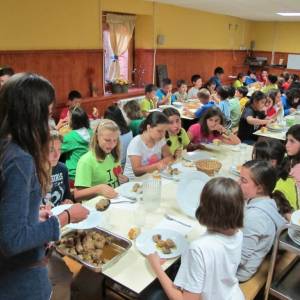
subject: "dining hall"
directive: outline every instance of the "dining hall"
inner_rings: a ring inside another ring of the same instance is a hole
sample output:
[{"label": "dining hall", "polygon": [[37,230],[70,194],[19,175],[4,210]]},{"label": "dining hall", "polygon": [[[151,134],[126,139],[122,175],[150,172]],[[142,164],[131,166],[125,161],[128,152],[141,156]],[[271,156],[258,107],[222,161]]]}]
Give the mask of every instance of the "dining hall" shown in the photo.
[{"label": "dining hall", "polygon": [[297,1],[221,0],[45,0],[10,1],[0,5],[0,141],[0,300],[251,300],[300,299],[300,39],[300,6]]}]

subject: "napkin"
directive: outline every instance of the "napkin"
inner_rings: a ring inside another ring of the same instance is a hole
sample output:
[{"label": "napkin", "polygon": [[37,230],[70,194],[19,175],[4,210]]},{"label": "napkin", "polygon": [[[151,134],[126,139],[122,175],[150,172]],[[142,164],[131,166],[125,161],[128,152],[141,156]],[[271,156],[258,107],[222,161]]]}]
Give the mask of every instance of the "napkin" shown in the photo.
[{"label": "napkin", "polygon": [[191,225],[191,227],[185,226],[175,221],[169,220],[164,217],[163,220],[154,228],[166,229],[173,230],[185,236],[193,229],[193,222],[187,220],[179,217],[170,215],[170,217],[174,217],[173,218],[186,224]]}]

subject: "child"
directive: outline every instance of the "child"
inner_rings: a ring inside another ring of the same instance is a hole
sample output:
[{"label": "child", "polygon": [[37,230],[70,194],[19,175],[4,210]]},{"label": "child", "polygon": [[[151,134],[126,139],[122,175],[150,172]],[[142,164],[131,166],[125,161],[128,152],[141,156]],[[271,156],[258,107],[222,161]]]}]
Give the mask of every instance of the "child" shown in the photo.
[{"label": "child", "polygon": [[257,81],[255,71],[251,70],[250,69],[247,73],[247,75],[245,79],[245,84],[248,85],[249,85]]},{"label": "child", "polygon": [[162,82],[162,88],[158,89],[156,93],[156,97],[158,98],[158,102],[157,105],[167,105],[171,104],[172,88],[172,83],[170,79],[169,78],[165,78]]},{"label": "child", "polygon": [[61,148],[62,138],[57,131],[51,129],[50,134],[50,141],[49,160],[52,168],[51,181],[51,191],[48,196],[48,199],[43,198],[43,204],[48,205],[47,200],[50,200],[50,205],[57,206],[63,204],[67,204],[72,203],[70,190],[69,183],[68,169],[63,163],[59,162],[61,152]]},{"label": "child", "polygon": [[211,96],[211,100],[214,101],[219,102],[219,98],[218,98],[216,89],[216,85],[214,81],[215,80],[210,79],[204,86],[204,88],[208,89],[208,92],[209,90]]},{"label": "child", "polygon": [[200,122],[191,126],[188,131],[188,135],[193,145],[198,145],[202,143],[211,143],[215,139],[219,139],[223,142],[227,144],[239,144],[240,142],[239,138],[224,128],[224,117],[222,113],[218,107],[212,107],[207,109],[200,120]]},{"label": "child", "polygon": [[284,115],[281,99],[281,94],[279,90],[270,90],[267,95],[266,108],[266,115],[270,118],[276,119],[279,116],[283,118],[283,113]]},{"label": "child", "polygon": [[284,158],[285,152],[285,148],[282,142],[278,140],[274,139],[268,139],[259,141],[255,144],[253,148],[252,159],[257,160],[269,161],[276,171],[277,175],[277,180],[276,185],[274,190],[282,193],[290,204],[290,209],[298,209],[298,198],[296,182],[294,178],[289,175],[289,171],[285,170],[282,165]]},{"label": "child", "polygon": [[282,95],[281,98],[284,110],[284,114],[285,116],[290,114],[296,111],[298,107],[299,105],[300,107],[300,88],[290,88],[286,93],[286,95]]},{"label": "child", "polygon": [[123,107],[124,112],[126,113],[127,117],[129,120],[129,127],[131,130],[133,134],[133,137],[139,134],[139,129],[141,124],[143,120],[144,119],[138,103],[136,100],[130,100],[132,101],[128,101]]},{"label": "child", "polygon": [[75,107],[80,106],[82,98],[81,93],[75,90],[71,90],[68,96],[68,98],[67,107],[63,108],[60,114],[60,120],[65,120],[68,118],[68,114],[70,110]]},{"label": "child", "polygon": [[69,172],[70,182],[71,187],[72,187],[75,176],[77,164],[81,156],[87,152],[90,140],[93,133],[90,127],[89,120],[87,115],[85,111],[80,107],[76,107],[72,110],[69,123],[72,130],[64,136],[62,145],[61,150],[62,154],[65,154],[66,162],[65,162]]},{"label": "child", "polygon": [[300,124],[297,124],[293,126],[287,131],[286,138],[286,150],[288,157],[285,159],[284,164],[284,168],[289,171],[289,173],[296,181],[299,190],[300,188]]},{"label": "child", "polygon": [[258,78],[257,78],[259,82],[263,85],[266,85],[268,78],[268,73],[267,69],[262,69],[260,75],[258,75]]},{"label": "child", "polygon": [[239,228],[243,227],[243,210],[244,208],[243,197],[241,190],[236,182],[229,178],[219,177],[210,180],[204,187],[200,199],[200,204],[196,212],[196,217],[200,224],[208,228],[207,230],[199,239],[192,242],[187,250],[182,254],[180,267],[173,283],[167,275],[162,269],[159,257],[157,253],[148,255],[148,259],[152,268],[158,279],[166,295],[161,291],[156,291],[156,299],[175,299],[225,300],[225,299],[238,300],[244,299],[243,294],[239,287],[238,281],[236,277],[236,272],[241,258],[242,234]]},{"label": "child", "polygon": [[238,136],[243,143],[252,144],[258,139],[253,133],[261,127],[266,125],[272,122],[272,120],[266,118],[264,111],[265,110],[266,96],[261,91],[257,91],[252,94],[249,102],[246,106],[244,110],[240,119],[238,132]]},{"label": "child", "polygon": [[288,72],[284,72],[282,75],[282,76],[284,79],[284,83],[282,85],[283,90],[286,91],[288,90],[292,81],[291,76]]},{"label": "child", "polygon": [[233,84],[233,86],[236,90],[237,89],[240,87],[244,86],[244,83],[246,79],[246,77],[244,73],[238,73],[237,78]]},{"label": "child", "polygon": [[11,67],[7,66],[3,66],[5,67],[0,67],[0,89],[9,78],[14,75],[15,72],[14,71]]},{"label": "child", "polygon": [[191,80],[193,87],[189,89],[188,94],[188,99],[197,99],[197,95],[202,85],[202,79],[200,75],[198,74],[194,74],[193,76],[192,74]]},{"label": "child", "polygon": [[177,101],[178,102],[185,102],[188,98],[187,89],[187,85],[185,81],[183,80],[179,80],[178,79],[177,84],[178,91],[173,94],[172,97],[172,103]]},{"label": "child", "polygon": [[240,184],[246,203],[243,232],[243,238],[242,257],[237,274],[239,281],[245,281],[251,278],[255,273],[272,247],[277,230],[286,223],[285,219],[279,214],[276,202],[272,199],[273,195],[273,191],[276,183],[276,174],[275,170],[268,162],[262,161],[256,161],[252,160],[245,163],[242,167],[240,173]]},{"label": "child", "polygon": [[128,147],[124,173],[127,177],[132,178],[143,175],[146,173],[150,173],[156,170],[161,170],[166,168],[167,166],[173,159],[165,140],[165,134],[169,124],[168,118],[162,112],[151,112],[141,125],[141,134],[133,138]]},{"label": "child", "polygon": [[173,108],[167,108],[163,110],[163,112],[168,118],[169,123],[169,127],[167,131],[166,132],[166,144],[168,145],[170,153],[175,157],[173,158],[180,158],[182,153],[182,150],[187,148],[190,143],[190,140],[184,128],[181,127],[181,121],[180,114],[177,109]]},{"label": "child", "polygon": [[149,84],[145,86],[145,97],[140,103],[140,108],[143,115],[145,118],[149,113],[149,111],[157,108],[156,90],[157,90],[155,85],[151,84]]},{"label": "child", "polygon": [[243,87],[238,88],[236,91],[236,96],[239,100],[240,104],[240,109],[242,113],[244,109],[246,104],[248,103],[249,99],[247,96],[248,92],[248,88],[243,86]]},{"label": "child", "polygon": [[114,121],[106,119],[102,119],[98,125],[91,141],[90,150],[84,155],[79,160],[76,172],[75,185],[76,188],[74,192],[75,199],[86,199],[94,197],[100,194],[108,198],[113,198],[117,196],[117,193],[114,189],[122,183],[127,182],[128,178],[122,174],[122,169],[120,165],[120,131],[118,126]]},{"label": "child", "polygon": [[211,79],[216,85],[216,89],[217,89],[222,86],[222,79],[224,75],[224,70],[223,68],[219,66],[220,67],[216,67],[214,71],[214,75]]},{"label": "child", "polygon": [[239,122],[241,115],[240,104],[239,99],[235,97],[236,91],[234,87],[228,87],[228,99],[230,106],[230,113],[231,127],[234,128],[238,127]]},{"label": "child", "polygon": [[192,113],[188,108],[184,108],[184,111],[187,115],[192,117],[193,118],[200,118],[207,109],[213,106],[215,106],[215,102],[214,101],[210,101],[210,94],[208,90],[204,88],[203,88],[198,92],[198,96],[197,94],[199,100],[202,105],[199,107],[195,113]]},{"label": "child", "polygon": [[261,89],[262,92],[266,94],[271,90],[274,89],[278,89],[277,82],[277,76],[270,74],[269,74],[267,78],[267,82],[265,86]]},{"label": "child", "polygon": [[226,121],[230,121],[230,104],[228,98],[229,96],[228,89],[229,88],[220,86],[217,90],[218,96],[220,97],[220,101],[218,104],[218,106],[223,114],[224,114],[225,118]]},{"label": "child", "polygon": [[125,164],[126,160],[126,155],[128,146],[133,137],[132,131],[129,128],[125,120],[122,112],[118,106],[117,105],[113,105],[108,107],[106,111],[104,113],[104,118],[107,119],[113,120],[118,126],[120,130],[120,150],[121,152],[120,159],[121,164],[122,168]]}]

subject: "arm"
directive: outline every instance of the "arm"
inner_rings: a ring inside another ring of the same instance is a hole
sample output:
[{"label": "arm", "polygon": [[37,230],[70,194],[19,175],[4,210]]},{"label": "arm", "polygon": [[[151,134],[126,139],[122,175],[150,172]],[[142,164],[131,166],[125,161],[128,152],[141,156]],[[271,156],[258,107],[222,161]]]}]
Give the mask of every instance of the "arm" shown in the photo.
[{"label": "arm", "polygon": [[[31,204],[32,200],[32,185],[38,180],[35,176],[36,172],[31,158],[22,157],[22,161],[13,161],[4,169],[4,180],[1,189],[2,194],[0,204],[0,252],[7,257],[13,256],[37,247],[41,247],[50,241],[54,241],[59,239],[59,224],[56,217],[51,217],[44,222],[39,222],[39,205],[34,208]],[[32,212],[31,209],[36,209],[36,212]],[[24,171],[26,169],[26,175]]]},{"label": "arm", "polygon": [[157,253],[153,254],[148,255],[148,259],[150,263],[152,268],[158,279],[165,292],[170,300],[202,300],[201,294],[192,293],[184,290],[183,291],[179,289],[174,285],[172,281],[161,267],[160,260],[160,259]]},{"label": "arm", "polygon": [[269,119],[261,119],[255,118],[251,116],[248,116],[246,119],[247,123],[251,125],[263,125],[261,126],[267,125],[273,121]]},{"label": "arm", "polygon": [[106,184],[101,184],[91,187],[83,187],[77,186],[74,191],[74,197],[76,201],[91,199],[92,198],[100,195],[110,199],[115,198],[118,194],[113,188]]},{"label": "arm", "polygon": [[161,100],[159,101],[158,106],[160,105],[169,104],[171,96],[172,95],[170,91],[167,95],[163,96]]}]

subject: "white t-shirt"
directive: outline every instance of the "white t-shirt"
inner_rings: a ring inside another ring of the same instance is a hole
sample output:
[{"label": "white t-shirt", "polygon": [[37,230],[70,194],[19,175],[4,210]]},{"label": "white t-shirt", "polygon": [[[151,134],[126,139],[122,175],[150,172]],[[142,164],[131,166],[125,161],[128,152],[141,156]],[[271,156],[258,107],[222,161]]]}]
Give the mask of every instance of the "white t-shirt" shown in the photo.
[{"label": "white t-shirt", "polygon": [[201,294],[203,300],[244,300],[244,296],[239,287],[239,283],[236,277],[237,269],[241,259],[241,253],[243,236],[240,230],[236,234],[229,236],[213,232],[207,232],[197,240],[192,242],[190,246],[182,256],[181,261],[181,265],[174,282],[175,285],[180,288],[192,293]]},{"label": "white t-shirt", "polygon": [[141,158],[141,162],[142,166],[150,165],[157,162],[157,161],[161,160],[162,156],[162,148],[166,143],[165,139],[163,139],[155,144],[152,148],[147,147],[145,143],[143,141],[141,137],[141,135],[136,135],[131,141],[127,149],[126,164],[125,163],[124,175],[131,179],[135,178],[134,172],[133,172],[131,163],[130,156],[140,156]]}]

